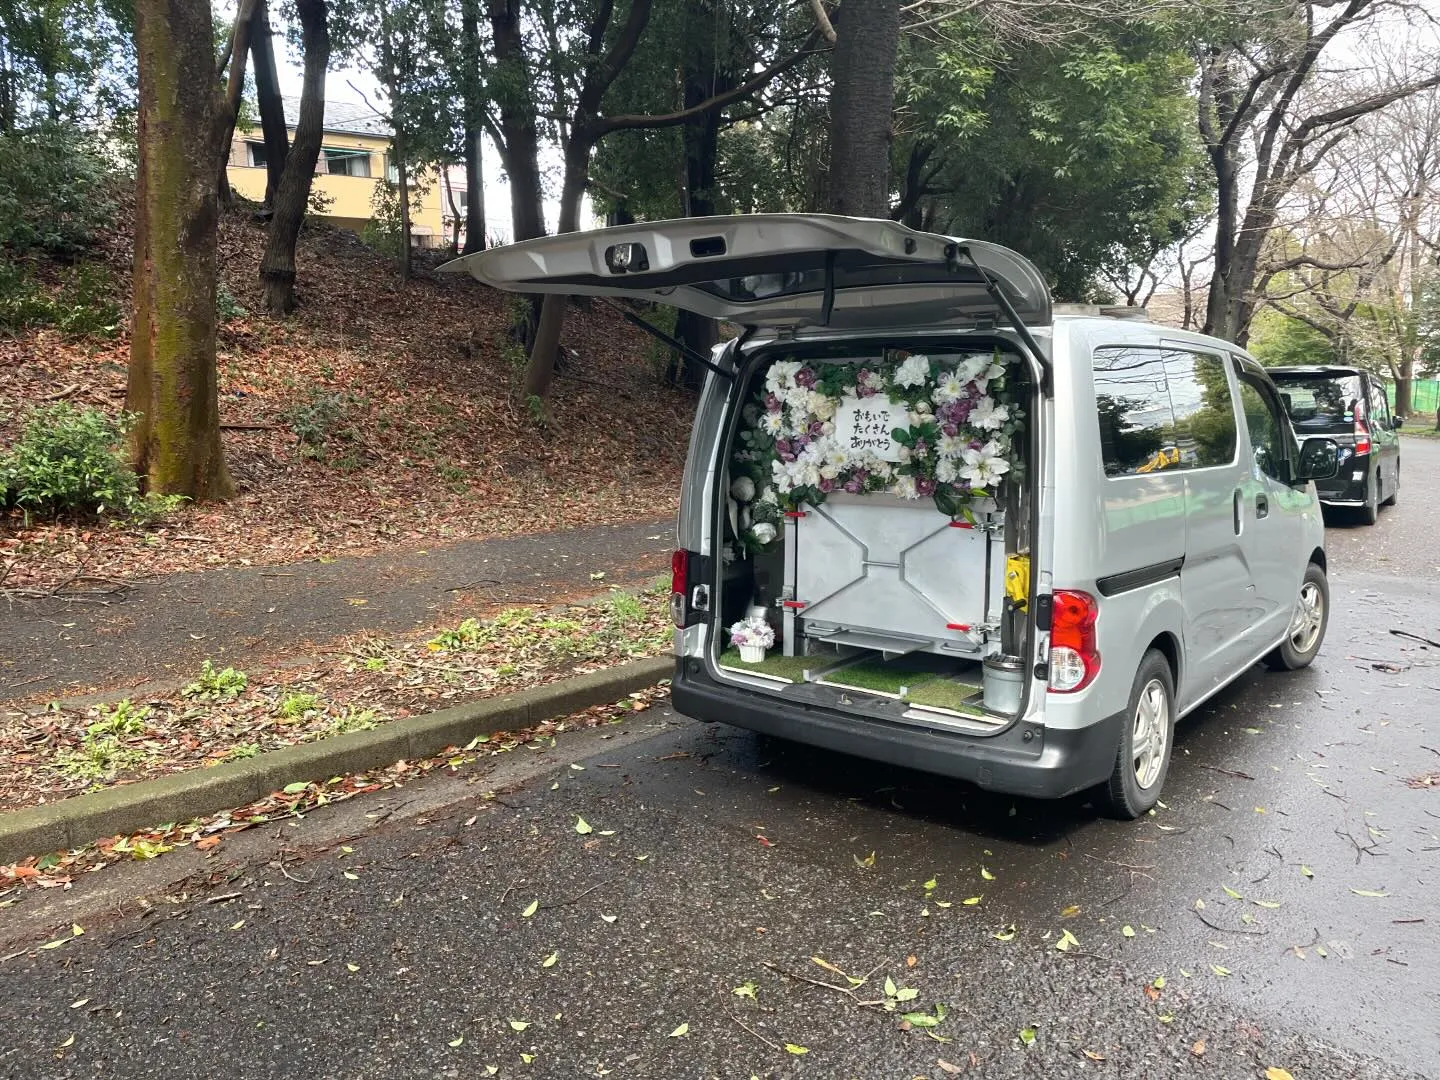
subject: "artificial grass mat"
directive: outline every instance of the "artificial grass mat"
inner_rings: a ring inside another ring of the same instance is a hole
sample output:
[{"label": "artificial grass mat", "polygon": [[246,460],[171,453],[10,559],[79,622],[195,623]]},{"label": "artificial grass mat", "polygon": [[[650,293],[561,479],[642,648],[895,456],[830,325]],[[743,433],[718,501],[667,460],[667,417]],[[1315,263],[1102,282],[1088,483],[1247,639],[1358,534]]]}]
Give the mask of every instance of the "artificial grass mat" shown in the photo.
[{"label": "artificial grass mat", "polygon": [[742,661],[738,648],[728,648],[720,654],[719,661],[721,666],[744,672],[753,672],[797,683],[804,682],[804,671],[808,668],[817,668],[823,666],[823,659],[815,656],[803,656],[785,657],[778,651],[767,652],[765,659],[756,665]]},{"label": "artificial grass mat", "polygon": [[911,704],[946,709],[959,712],[978,712],[980,686],[941,677],[911,687],[907,699]]}]

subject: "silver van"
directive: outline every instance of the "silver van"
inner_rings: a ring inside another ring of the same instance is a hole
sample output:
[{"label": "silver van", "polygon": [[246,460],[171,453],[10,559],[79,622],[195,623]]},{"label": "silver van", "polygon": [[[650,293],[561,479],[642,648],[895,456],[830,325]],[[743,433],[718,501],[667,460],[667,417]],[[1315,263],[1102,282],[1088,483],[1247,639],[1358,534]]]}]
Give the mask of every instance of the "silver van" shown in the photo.
[{"label": "silver van", "polygon": [[678,306],[740,328],[709,357],[682,486],[672,589],[677,655],[673,702],[686,715],[966,780],[991,790],[1051,798],[1098,786],[1114,813],[1136,818],[1157,802],[1170,763],[1175,722],[1260,660],[1282,671],[1309,665],[1324,639],[1329,605],[1322,523],[1314,483],[1336,473],[1338,445],[1321,437],[1298,444],[1272,382],[1248,354],[1227,342],[1125,318],[1057,314],[1037,268],[1004,247],[913,231],[894,222],[790,214],[703,218],[628,225],[496,248],[449,264],[495,287],[520,292],[617,296]]}]

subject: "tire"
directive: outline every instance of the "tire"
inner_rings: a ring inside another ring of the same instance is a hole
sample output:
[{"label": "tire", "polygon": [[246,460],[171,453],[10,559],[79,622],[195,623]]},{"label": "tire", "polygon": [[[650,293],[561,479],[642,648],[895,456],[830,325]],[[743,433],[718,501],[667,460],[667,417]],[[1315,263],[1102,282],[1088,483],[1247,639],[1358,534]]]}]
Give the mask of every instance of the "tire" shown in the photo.
[{"label": "tire", "polygon": [[1271,653],[1265,657],[1266,666],[1277,671],[1294,671],[1308,666],[1319,652],[1327,629],[1330,598],[1325,572],[1317,565],[1312,563],[1307,568],[1285,640]]},{"label": "tire", "polygon": [[1378,473],[1374,480],[1367,482],[1366,489],[1366,502],[1358,511],[1359,520],[1361,524],[1368,526],[1376,525],[1379,513],[1378,492]]},{"label": "tire", "polygon": [[[1167,658],[1157,650],[1149,650],[1143,658],[1133,684],[1123,725],[1114,769],[1105,789],[1105,800],[1110,814],[1121,819],[1132,820],[1144,815],[1157,803],[1167,775],[1173,749],[1175,720],[1174,677]],[[1140,749],[1136,740],[1141,735],[1147,735],[1148,752]],[[1137,760],[1137,754],[1144,754],[1144,761]]]}]

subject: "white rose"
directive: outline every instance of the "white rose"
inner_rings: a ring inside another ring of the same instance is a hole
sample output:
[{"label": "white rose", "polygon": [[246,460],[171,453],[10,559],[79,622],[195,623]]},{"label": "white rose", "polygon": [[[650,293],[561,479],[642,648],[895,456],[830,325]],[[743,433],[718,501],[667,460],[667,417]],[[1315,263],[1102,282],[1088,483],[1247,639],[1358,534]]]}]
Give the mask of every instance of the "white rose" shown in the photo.
[{"label": "white rose", "polygon": [[777,534],[777,530],[773,524],[766,522],[762,522],[755,525],[751,530],[751,535],[760,545],[767,545],[775,539]]}]

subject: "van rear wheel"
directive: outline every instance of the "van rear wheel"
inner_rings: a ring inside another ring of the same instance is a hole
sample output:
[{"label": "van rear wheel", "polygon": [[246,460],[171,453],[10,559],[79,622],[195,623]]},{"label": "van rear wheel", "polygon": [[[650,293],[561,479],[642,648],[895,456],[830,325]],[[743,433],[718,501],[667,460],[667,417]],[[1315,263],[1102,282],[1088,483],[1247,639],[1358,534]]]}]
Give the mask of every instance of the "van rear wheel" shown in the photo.
[{"label": "van rear wheel", "polygon": [[1172,752],[1175,720],[1173,673],[1165,656],[1156,649],[1145,654],[1134,681],[1113,772],[1106,788],[1106,799],[1110,813],[1123,819],[1135,819],[1147,813],[1157,802],[1167,774]]},{"label": "van rear wheel", "polygon": [[1312,562],[1307,568],[1286,637],[1277,648],[1265,657],[1265,663],[1270,669],[1278,671],[1293,671],[1308,666],[1316,656],[1323,642],[1328,623],[1329,599],[1328,583],[1324,570]]}]

